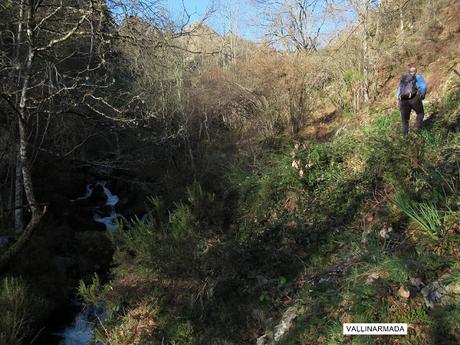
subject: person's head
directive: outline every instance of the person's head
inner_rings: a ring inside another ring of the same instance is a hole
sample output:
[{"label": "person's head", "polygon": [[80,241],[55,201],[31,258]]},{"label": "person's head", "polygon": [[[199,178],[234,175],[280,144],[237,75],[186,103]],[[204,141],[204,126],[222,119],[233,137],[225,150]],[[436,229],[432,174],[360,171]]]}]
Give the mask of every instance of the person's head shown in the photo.
[{"label": "person's head", "polygon": [[417,74],[417,70],[416,67],[410,67],[409,70],[409,74],[415,76]]}]

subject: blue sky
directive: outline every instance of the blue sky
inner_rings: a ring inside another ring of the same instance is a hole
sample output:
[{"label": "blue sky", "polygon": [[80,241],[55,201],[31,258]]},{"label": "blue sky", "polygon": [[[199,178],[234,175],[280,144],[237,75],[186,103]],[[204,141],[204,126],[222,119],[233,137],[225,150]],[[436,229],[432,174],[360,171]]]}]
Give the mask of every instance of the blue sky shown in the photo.
[{"label": "blue sky", "polygon": [[[258,24],[260,24],[262,6],[260,4],[264,1],[260,1],[256,7],[256,0],[162,0],[167,8],[175,19],[180,21],[181,16],[184,12],[184,7],[191,16],[191,22],[200,21],[209,9],[214,9],[215,11],[205,23],[219,33],[223,33],[228,32],[228,20],[225,19],[225,15],[231,10],[237,14],[238,22],[238,30],[236,34],[247,39],[258,41],[263,37],[263,30]],[[329,21],[324,26],[322,32],[330,34],[345,26],[347,21],[349,21],[352,15],[346,11],[342,13],[342,20],[340,23]],[[336,4],[344,3],[344,1],[337,0]]]},{"label": "blue sky", "polygon": [[192,13],[194,12],[200,15],[204,14],[208,8],[212,7],[214,1],[210,0],[186,0],[182,1],[174,0],[165,0],[167,6],[171,11],[172,13],[176,13],[182,12],[184,5],[188,11]]},{"label": "blue sky", "polygon": [[191,20],[192,22],[201,20],[206,13],[211,9],[216,10],[206,22],[211,27],[218,32],[221,33],[228,30],[224,23],[225,23],[224,17],[231,7],[238,15],[238,34],[246,39],[257,40],[261,37],[261,31],[254,24],[256,17],[255,12],[256,8],[247,0],[182,0],[163,0],[166,6],[173,16],[175,18],[179,20],[185,6],[188,13],[192,15]]}]

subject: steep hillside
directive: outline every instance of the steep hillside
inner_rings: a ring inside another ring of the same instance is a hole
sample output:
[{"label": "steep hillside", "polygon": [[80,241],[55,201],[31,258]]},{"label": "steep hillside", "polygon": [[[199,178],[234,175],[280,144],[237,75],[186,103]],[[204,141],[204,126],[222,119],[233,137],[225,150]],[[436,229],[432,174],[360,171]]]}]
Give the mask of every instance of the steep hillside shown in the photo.
[{"label": "steep hillside", "polygon": [[[401,138],[399,112],[376,112],[372,123],[337,135],[333,140],[324,143],[271,140],[255,148],[257,155],[227,170],[228,190],[224,196],[209,194],[197,185],[191,187],[185,200],[167,213],[158,199],[151,204],[156,218],[145,224],[138,220],[114,237],[117,250],[112,282],[101,288],[97,281],[79,290],[88,302],[104,301],[112,312],[111,319],[100,326],[99,339],[106,344],[153,344],[165,341],[174,344],[360,344],[458,344],[460,340],[460,225],[458,221],[460,214],[460,79],[452,82],[453,88],[432,111],[440,113],[420,134]],[[343,322],[404,322],[409,324],[408,336],[368,336],[344,337],[341,330]]]},{"label": "steep hillside", "polygon": [[[107,344],[236,344],[460,344],[460,165],[460,77],[458,73],[459,31],[458,2],[452,1],[441,10],[446,20],[434,27],[429,22],[424,30],[413,36],[398,64],[385,66],[382,71],[388,81],[381,89],[384,96],[360,114],[337,113],[333,110],[313,120],[300,136],[273,136],[258,142],[252,141],[239,159],[228,163],[218,181],[224,186],[222,194],[209,193],[198,184],[189,187],[183,200],[167,211],[159,198],[150,203],[155,217],[148,222],[135,221],[128,224],[128,231],[113,235],[116,252],[112,281],[102,287],[98,281],[80,287],[80,293],[90,303],[104,301],[112,312],[110,320],[99,326],[98,339]],[[429,117],[420,133],[405,138],[400,135],[400,114],[394,106],[394,91],[399,75],[410,64],[416,64],[429,81],[430,93],[426,104]],[[409,325],[408,336],[375,336],[343,337],[341,328],[344,322],[403,322]]]},{"label": "steep hillside", "polygon": [[[273,345],[385,344],[460,345],[460,4],[458,0],[431,0],[339,1],[356,21],[334,35],[333,41],[323,47],[313,45],[318,31],[306,32],[303,24],[311,25],[303,1],[265,2],[268,14],[280,41],[271,45],[255,44],[231,34],[221,35],[202,23],[188,27],[171,22],[156,1],[7,1],[0,9],[0,109],[0,345],[44,344],[59,343],[60,330],[77,314],[74,324],[64,332],[84,339],[83,344],[124,345]],[[401,74],[414,64],[428,81],[429,92],[425,102],[426,116],[422,130],[403,136],[394,92]],[[408,323],[408,336],[343,336],[342,325],[347,322]],[[37,203],[47,213],[25,232],[20,232]],[[332,22],[340,19],[342,7],[325,9]],[[77,312],[72,304],[75,296],[80,300]],[[36,35],[25,29],[35,26]],[[306,44],[297,44],[301,34]]]},{"label": "steep hillside", "polygon": [[[373,54],[383,54],[378,60],[375,85],[376,91],[371,107],[380,109],[385,111],[397,108],[396,91],[401,75],[407,72],[409,67],[416,66],[427,82],[428,90],[427,97],[424,102],[428,107],[427,118],[431,115],[430,103],[436,105],[445,94],[452,90],[460,73],[460,18],[458,14],[460,10],[460,2],[453,0],[444,0],[433,3],[430,7],[420,7],[416,13],[417,20],[411,25],[411,29],[407,32],[403,42],[399,33],[387,32],[387,37],[381,44],[384,50],[380,47],[374,47]],[[373,113],[365,110],[359,114],[350,114],[346,112],[341,112],[336,106],[329,104],[328,106],[319,110],[300,134],[302,138],[324,141],[330,138],[338,131],[369,123],[374,120]]]},{"label": "steep hillside", "polygon": [[412,36],[408,37],[403,49],[404,53],[399,58],[393,66],[384,66],[381,72],[382,81],[388,80],[384,85],[384,92],[387,96],[386,100],[387,104],[393,104],[395,90],[399,80],[399,76],[406,71],[409,66],[417,66],[419,70],[426,78],[430,97],[429,99],[434,100],[442,97],[451,86],[449,82],[455,75],[458,76],[460,63],[460,18],[458,14],[460,11],[460,2],[453,0],[439,2],[439,15],[427,22],[419,23],[416,31]]}]

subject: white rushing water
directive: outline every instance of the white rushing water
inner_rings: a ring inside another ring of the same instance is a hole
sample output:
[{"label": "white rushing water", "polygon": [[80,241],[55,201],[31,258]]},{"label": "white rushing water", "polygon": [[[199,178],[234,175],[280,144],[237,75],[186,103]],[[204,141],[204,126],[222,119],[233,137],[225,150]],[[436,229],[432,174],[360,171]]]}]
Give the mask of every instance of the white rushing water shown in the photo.
[{"label": "white rushing water", "polygon": [[118,196],[111,193],[111,192],[106,186],[107,183],[104,181],[102,182],[97,182],[96,185],[100,185],[102,187],[107,198],[106,206],[107,205],[114,206],[119,202],[119,198]]},{"label": "white rushing water", "polygon": [[95,323],[102,321],[106,318],[103,308],[94,306],[89,306],[81,311],[75,318],[73,324],[65,329],[63,332],[56,334],[62,337],[62,339],[58,345],[86,345],[90,344],[93,339],[94,333]]},{"label": "white rushing water", "polygon": [[111,231],[116,231],[118,228],[115,222],[116,219],[121,216],[121,215],[117,213],[113,210],[110,214],[111,215],[103,217],[96,214],[94,215],[93,219],[97,222],[105,224],[106,228]]},{"label": "white rushing water", "polygon": [[[72,324],[63,330],[63,331],[56,334],[62,338],[59,345],[87,345],[92,342],[94,334],[95,323],[104,320],[106,316],[103,308],[96,306],[88,306],[80,311],[76,316]],[[121,215],[115,211],[115,207],[119,201],[119,197],[113,194],[107,187],[105,181],[95,183],[95,185],[89,183],[86,187],[86,191],[84,196],[76,199],[77,200],[83,200],[91,198],[95,186],[101,186],[107,199],[105,205],[109,212],[108,216],[102,216],[97,213],[94,214],[93,219],[98,222],[105,224],[107,229],[111,231],[116,231],[117,227],[114,222]]]},{"label": "white rushing water", "polygon": [[77,199],[80,200],[89,199],[92,195],[95,186],[101,186],[107,199],[105,205],[109,210],[109,214],[104,216],[97,213],[94,214],[93,219],[95,221],[104,224],[108,230],[113,231],[117,231],[117,226],[115,223],[116,219],[122,215],[115,211],[115,207],[119,201],[119,197],[113,194],[106,186],[107,182],[105,181],[98,181],[94,186],[90,184],[86,186],[86,192],[84,196]]}]

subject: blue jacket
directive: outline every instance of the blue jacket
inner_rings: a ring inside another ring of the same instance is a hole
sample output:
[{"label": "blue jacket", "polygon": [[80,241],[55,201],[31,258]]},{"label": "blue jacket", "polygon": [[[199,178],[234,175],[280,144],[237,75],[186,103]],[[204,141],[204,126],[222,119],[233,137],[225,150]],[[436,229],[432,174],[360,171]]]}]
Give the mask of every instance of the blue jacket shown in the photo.
[{"label": "blue jacket", "polygon": [[[427,89],[427,85],[422,75],[418,74],[416,76],[416,86],[418,90],[420,90],[421,93],[424,98],[426,95]],[[399,99],[400,93],[400,86],[398,86],[397,91],[397,96]]]}]

